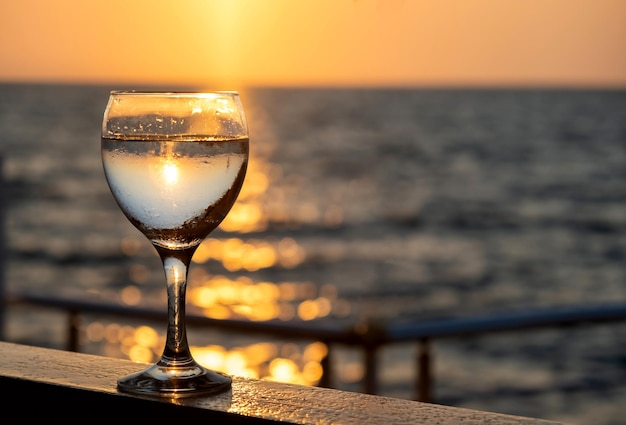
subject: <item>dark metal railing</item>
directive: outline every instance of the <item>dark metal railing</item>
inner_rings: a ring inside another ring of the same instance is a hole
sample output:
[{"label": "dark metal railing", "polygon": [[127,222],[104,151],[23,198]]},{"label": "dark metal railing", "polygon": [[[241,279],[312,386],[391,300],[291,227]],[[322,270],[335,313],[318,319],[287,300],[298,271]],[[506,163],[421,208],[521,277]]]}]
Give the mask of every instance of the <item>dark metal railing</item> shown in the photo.
[{"label": "dark metal railing", "polygon": [[[428,320],[401,321],[385,323],[375,322],[350,324],[341,328],[329,321],[286,322],[280,321],[255,322],[246,320],[214,319],[191,312],[186,315],[189,325],[254,335],[263,335],[289,340],[311,340],[323,342],[329,347],[329,353],[322,363],[324,371],[319,386],[329,387],[333,368],[330,359],[332,346],[339,345],[357,346],[363,350],[365,371],[362,391],[376,395],[378,387],[378,350],[386,345],[404,342],[414,342],[418,344],[416,359],[417,379],[415,384],[416,400],[431,401],[432,374],[431,343],[437,339],[542,328],[626,321],[626,303],[556,307],[519,311],[498,312],[477,316],[448,318]],[[156,308],[118,305],[95,300],[11,293],[5,295],[6,305],[30,305],[62,310],[68,314],[67,351],[78,351],[80,344],[79,339],[82,313],[100,314],[153,321],[166,321],[166,312]]]}]

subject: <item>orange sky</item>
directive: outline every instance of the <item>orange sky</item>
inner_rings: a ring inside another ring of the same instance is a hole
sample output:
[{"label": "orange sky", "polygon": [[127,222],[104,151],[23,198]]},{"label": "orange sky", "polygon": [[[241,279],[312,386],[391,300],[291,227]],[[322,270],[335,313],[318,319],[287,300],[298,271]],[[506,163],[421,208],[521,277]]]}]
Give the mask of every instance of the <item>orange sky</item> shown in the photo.
[{"label": "orange sky", "polygon": [[0,3],[0,81],[15,81],[186,84],[232,88],[242,85],[400,85],[404,86],[437,85],[597,86],[626,87],[626,1],[622,0],[109,0],[103,1],[69,0],[5,0]]}]

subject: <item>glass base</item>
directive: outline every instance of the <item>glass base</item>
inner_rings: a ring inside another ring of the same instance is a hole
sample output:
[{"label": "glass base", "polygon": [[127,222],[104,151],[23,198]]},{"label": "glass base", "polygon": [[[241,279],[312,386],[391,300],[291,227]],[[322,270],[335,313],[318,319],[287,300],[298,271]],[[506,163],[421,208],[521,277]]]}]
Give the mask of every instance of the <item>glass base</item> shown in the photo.
[{"label": "glass base", "polygon": [[157,363],[142,371],[120,378],[117,385],[118,391],[128,393],[147,396],[175,398],[200,396],[217,394],[226,391],[231,388],[232,381],[230,377],[222,373],[208,370],[193,362],[193,364],[184,366],[164,366]]}]

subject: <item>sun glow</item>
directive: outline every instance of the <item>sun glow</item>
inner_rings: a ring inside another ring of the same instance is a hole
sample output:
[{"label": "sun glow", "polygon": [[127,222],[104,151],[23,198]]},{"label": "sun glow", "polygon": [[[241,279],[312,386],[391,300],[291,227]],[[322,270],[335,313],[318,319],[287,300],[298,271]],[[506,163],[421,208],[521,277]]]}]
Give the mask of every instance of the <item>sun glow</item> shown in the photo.
[{"label": "sun glow", "polygon": [[[276,85],[428,85],[541,84],[624,85],[626,27],[623,23],[626,2],[615,0],[579,1],[573,8],[570,0],[537,1],[457,0],[438,2],[423,0],[322,0],[299,2],[290,0],[254,1],[239,0],[217,1],[110,0],[106,2],[24,0],[1,2],[0,11],[0,79],[87,82],[130,82],[168,84],[212,85],[229,89],[243,86]],[[134,23],[123,31],[111,31],[110,26],[93,24],[117,22],[121,16]]]}]

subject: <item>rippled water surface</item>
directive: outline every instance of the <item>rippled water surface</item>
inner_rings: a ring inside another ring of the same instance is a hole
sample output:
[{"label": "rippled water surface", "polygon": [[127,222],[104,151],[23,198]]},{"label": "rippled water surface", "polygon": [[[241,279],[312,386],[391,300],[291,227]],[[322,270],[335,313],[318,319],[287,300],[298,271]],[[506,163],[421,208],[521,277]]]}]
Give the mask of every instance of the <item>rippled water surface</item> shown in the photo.
[{"label": "rippled water surface", "polygon": [[[192,267],[189,301],[210,316],[286,320],[329,320],[340,326],[362,320],[413,320],[529,308],[626,301],[626,91],[493,90],[343,90],[255,89],[241,92],[249,123],[252,155],[248,175],[240,198],[227,220],[199,249]],[[43,294],[86,295],[132,304],[164,305],[162,272],[153,248],[125,219],[111,197],[103,175],[100,157],[100,122],[109,91],[120,87],[32,85],[0,85],[0,139],[6,185],[7,287]],[[435,341],[435,402],[585,424],[619,424],[626,411],[626,325],[610,324]],[[414,346],[398,346],[383,350],[381,384],[384,394],[411,398]],[[44,320],[22,309],[11,315],[10,336],[22,342],[52,345]],[[358,391],[350,382],[352,353],[338,354],[347,358],[339,387]],[[228,336],[213,335],[216,344],[228,345]],[[125,355],[103,350],[106,355]]]}]

